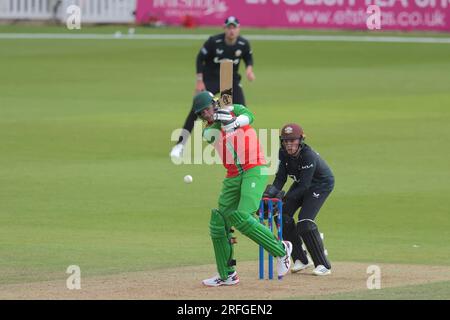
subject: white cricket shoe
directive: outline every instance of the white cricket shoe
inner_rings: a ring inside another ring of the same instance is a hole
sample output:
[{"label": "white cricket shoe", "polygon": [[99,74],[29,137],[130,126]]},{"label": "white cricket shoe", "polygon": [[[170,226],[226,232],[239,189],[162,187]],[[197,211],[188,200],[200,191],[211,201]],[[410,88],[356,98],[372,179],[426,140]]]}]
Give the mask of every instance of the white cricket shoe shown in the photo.
[{"label": "white cricket shoe", "polygon": [[172,148],[170,155],[171,158],[181,158],[182,156],[184,147],[183,144],[179,143]]},{"label": "white cricket shoe", "polygon": [[313,266],[313,262],[312,261],[308,259],[308,263],[307,264],[303,264],[300,260],[296,260],[291,270],[292,273],[296,273],[304,270]]},{"label": "white cricket shoe", "polygon": [[322,276],[329,275],[331,274],[331,270],[326,268],[326,267],[322,265],[318,265],[313,271],[313,275],[314,274],[317,276]]},{"label": "white cricket shoe", "polygon": [[203,280],[202,282],[205,286],[214,287],[225,285],[228,286],[234,285],[239,283],[239,279],[237,275],[237,274],[236,270],[235,272],[228,276],[227,280],[223,280],[217,275],[211,278]]},{"label": "white cricket shoe", "polygon": [[289,241],[282,241],[283,244],[285,248],[286,254],[285,256],[281,257],[277,257],[277,269],[278,277],[280,278],[288,273],[289,269],[290,271],[291,263],[292,243]]}]

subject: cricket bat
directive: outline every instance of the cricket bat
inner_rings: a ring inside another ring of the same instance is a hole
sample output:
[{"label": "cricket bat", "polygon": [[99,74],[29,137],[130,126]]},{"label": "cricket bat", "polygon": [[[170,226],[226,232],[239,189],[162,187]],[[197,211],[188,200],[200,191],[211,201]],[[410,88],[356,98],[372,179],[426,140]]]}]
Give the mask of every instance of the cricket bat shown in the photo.
[{"label": "cricket bat", "polygon": [[232,99],[233,95],[233,61],[229,59],[223,59],[220,63],[220,93],[219,104],[221,108],[229,106],[233,103]]}]

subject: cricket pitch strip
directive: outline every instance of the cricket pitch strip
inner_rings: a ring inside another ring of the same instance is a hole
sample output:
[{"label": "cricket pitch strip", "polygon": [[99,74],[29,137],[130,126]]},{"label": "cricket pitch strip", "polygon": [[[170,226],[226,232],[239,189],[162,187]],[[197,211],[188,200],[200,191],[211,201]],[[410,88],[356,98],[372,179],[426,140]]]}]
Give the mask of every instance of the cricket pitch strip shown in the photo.
[{"label": "cricket pitch strip", "polygon": [[[227,287],[206,287],[201,284],[202,279],[215,275],[215,265],[205,265],[116,274],[112,275],[81,278],[81,290],[68,290],[66,286],[66,279],[19,284],[0,285],[0,299],[161,299],[165,300],[188,299],[256,299],[294,299],[325,296],[338,293],[359,292],[367,290],[367,279],[371,276],[367,272],[368,263],[340,262],[333,263],[333,275],[321,277],[313,276],[310,269],[298,274],[287,274],[283,280],[258,280],[257,261],[239,262],[237,270],[241,281],[238,285]],[[375,264],[381,268],[381,289],[445,281],[450,281],[450,266],[387,264]]]}]

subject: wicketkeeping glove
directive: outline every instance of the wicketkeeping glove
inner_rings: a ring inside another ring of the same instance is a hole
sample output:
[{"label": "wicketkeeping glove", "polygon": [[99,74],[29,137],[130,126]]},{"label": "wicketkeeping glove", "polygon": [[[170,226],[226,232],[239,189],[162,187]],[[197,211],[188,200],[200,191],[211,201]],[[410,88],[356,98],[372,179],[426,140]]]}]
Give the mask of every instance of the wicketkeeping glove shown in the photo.
[{"label": "wicketkeeping glove", "polygon": [[[283,190],[278,190],[275,186],[271,185],[267,185],[266,189],[263,194],[263,197],[270,198],[277,198],[281,200],[283,200],[285,193]],[[268,219],[268,201],[264,201],[264,219]],[[274,218],[276,221],[275,217],[277,216],[278,212],[278,205],[277,203],[273,203],[273,212]]]},{"label": "wicketkeeping glove", "polygon": [[277,197],[277,196],[280,192],[280,190],[274,186],[269,184],[266,188],[263,194],[263,197],[273,198]]}]

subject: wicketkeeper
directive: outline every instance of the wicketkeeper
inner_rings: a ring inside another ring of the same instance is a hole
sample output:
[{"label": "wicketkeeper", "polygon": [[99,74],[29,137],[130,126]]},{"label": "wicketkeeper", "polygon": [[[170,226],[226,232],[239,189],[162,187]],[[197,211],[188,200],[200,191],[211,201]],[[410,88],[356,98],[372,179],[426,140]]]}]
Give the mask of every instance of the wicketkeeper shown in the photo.
[{"label": "wicketkeeper", "polygon": [[[327,275],[331,273],[331,265],[326,255],[322,239],[315,220],[317,214],[334,187],[334,177],[332,171],[323,159],[310,146],[305,143],[305,137],[303,129],[298,124],[287,124],[281,129],[279,157],[279,167],[274,182],[265,189],[264,196],[269,197],[275,197],[279,194],[286,182],[288,176],[292,178],[294,182],[284,197],[283,212],[283,239],[290,241],[293,246],[292,257],[294,265],[291,271],[296,272],[306,269],[314,264],[315,268],[312,272],[316,275]],[[307,254],[302,248],[303,241],[313,261],[309,261]],[[301,207],[296,225],[293,214]]]},{"label": "wicketkeeper", "polygon": [[203,91],[195,96],[193,104],[194,112],[207,124],[202,134],[208,142],[213,144],[221,158],[224,166],[227,170],[227,174],[224,180],[218,202],[218,208],[212,210],[209,228],[215,255],[218,275],[202,281],[207,286],[233,285],[239,283],[239,279],[235,267],[236,262],[233,256],[233,245],[235,241],[232,227],[262,246],[272,255],[277,257],[277,270],[279,277],[284,275],[290,270],[292,245],[289,241],[279,241],[272,232],[255,218],[253,214],[258,208],[267,180],[265,159],[254,129],[250,126],[254,118],[252,113],[243,105],[235,104],[226,108],[218,109],[213,94],[207,91]]}]

